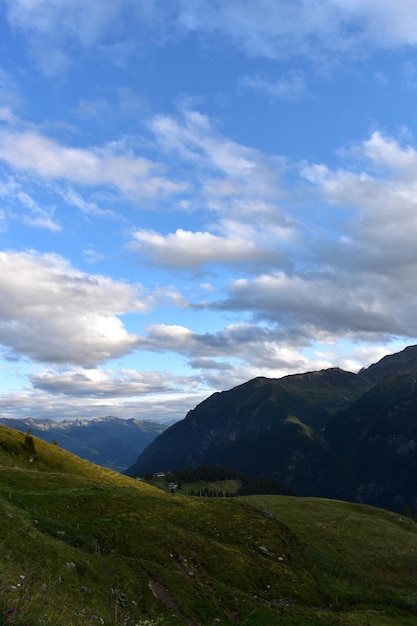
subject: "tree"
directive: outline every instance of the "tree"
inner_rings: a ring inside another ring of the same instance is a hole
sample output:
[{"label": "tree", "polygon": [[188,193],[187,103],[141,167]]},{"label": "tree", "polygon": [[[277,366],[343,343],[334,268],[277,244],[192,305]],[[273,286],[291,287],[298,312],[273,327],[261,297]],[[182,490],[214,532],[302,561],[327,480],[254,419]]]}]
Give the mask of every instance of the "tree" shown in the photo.
[{"label": "tree", "polygon": [[25,451],[26,452],[30,454],[34,454],[36,450],[35,449],[35,443],[31,433],[33,432],[30,428],[25,437],[23,447]]}]

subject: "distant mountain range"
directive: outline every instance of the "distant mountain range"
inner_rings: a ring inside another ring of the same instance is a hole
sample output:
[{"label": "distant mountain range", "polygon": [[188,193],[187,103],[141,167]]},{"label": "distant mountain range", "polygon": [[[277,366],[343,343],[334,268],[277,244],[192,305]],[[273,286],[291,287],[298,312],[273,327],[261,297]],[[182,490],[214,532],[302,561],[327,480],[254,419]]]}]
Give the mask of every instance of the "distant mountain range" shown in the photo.
[{"label": "distant mountain range", "polygon": [[47,442],[55,442],[64,449],[94,463],[119,471],[123,471],[127,465],[135,460],[138,454],[143,450],[160,434],[168,427],[148,420],[125,419],[109,416],[104,418],[66,420],[59,422],[50,419],[44,420],[38,420],[30,418],[20,420],[18,419],[0,418],[0,424],[25,432],[31,430],[32,434]]},{"label": "distant mountain range", "polygon": [[214,394],[188,413],[184,420],[176,423],[156,438],[125,472],[131,476],[204,464],[228,466],[249,475],[273,478],[301,495],[326,497],[366,503],[398,511],[406,506],[415,511],[417,507],[417,346],[410,346],[399,353],[387,356],[356,374],[336,368],[288,376],[278,379],[256,378],[230,390]]}]

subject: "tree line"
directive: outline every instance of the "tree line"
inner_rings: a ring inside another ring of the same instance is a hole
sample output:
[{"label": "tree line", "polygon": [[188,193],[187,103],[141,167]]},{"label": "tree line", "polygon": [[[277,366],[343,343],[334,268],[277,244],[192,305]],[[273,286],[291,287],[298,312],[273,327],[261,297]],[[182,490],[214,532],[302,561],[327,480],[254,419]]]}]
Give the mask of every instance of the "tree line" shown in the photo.
[{"label": "tree line", "polygon": [[194,491],[190,490],[190,495],[205,497],[224,497],[261,494],[284,495],[296,495],[295,492],[279,482],[269,478],[247,476],[236,470],[223,466],[200,465],[195,467],[189,467],[180,469],[174,472],[170,472],[165,475],[165,481],[177,484],[180,489],[183,483],[210,482],[218,482],[228,480],[235,480],[239,481],[241,486],[237,492],[233,493],[224,492],[223,490],[215,490],[206,488]]}]

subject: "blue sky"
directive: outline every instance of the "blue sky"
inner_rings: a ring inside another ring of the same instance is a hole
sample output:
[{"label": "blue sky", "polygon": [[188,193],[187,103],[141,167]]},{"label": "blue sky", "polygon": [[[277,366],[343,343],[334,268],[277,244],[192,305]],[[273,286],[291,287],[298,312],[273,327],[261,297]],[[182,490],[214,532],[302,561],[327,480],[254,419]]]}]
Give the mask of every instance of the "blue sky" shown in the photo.
[{"label": "blue sky", "polygon": [[417,341],[417,7],[413,0],[185,0],[0,0],[0,415],[51,418],[119,416],[167,421],[180,419],[203,398],[259,375],[272,377],[335,366],[354,371]]}]

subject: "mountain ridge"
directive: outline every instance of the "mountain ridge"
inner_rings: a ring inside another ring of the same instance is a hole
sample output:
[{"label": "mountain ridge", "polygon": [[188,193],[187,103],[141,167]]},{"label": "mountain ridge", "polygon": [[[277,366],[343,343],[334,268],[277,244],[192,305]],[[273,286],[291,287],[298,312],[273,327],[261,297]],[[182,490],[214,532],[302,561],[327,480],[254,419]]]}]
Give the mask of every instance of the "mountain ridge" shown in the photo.
[{"label": "mountain ridge", "polygon": [[[215,393],[189,412],[183,420],[173,425],[155,439],[125,472],[129,475],[168,470],[174,471],[183,467],[205,464],[224,465],[251,475],[273,478],[302,496],[317,496],[363,502],[398,510],[405,505],[417,509],[417,492],[405,477],[406,469],[417,468],[417,443],[415,455],[413,446],[417,439],[417,429],[414,425],[417,412],[417,392],[405,394],[417,370],[417,346],[409,346],[401,352],[387,356],[356,374],[337,368],[291,375],[276,379],[258,377],[229,390]],[[369,414],[372,403],[380,408],[372,432],[359,441],[362,431],[354,428],[357,419],[366,419],[361,414]],[[403,433],[399,433],[395,420],[388,420],[397,406],[401,407]],[[367,462],[368,457],[375,459],[374,464]],[[395,471],[395,481],[388,473]],[[389,462],[385,464],[383,450]],[[408,449],[407,456],[400,451]]]},{"label": "mountain ridge", "polygon": [[80,418],[73,420],[66,420],[56,421],[49,418],[45,419],[26,418],[22,419],[8,418],[0,418],[0,424],[25,432],[30,430],[32,434],[50,443],[54,442],[69,451],[89,461],[117,471],[123,471],[131,458],[132,462],[142,450],[157,436],[165,430],[166,426],[147,420],[140,420],[133,418],[125,419],[111,416],[90,419]]}]

